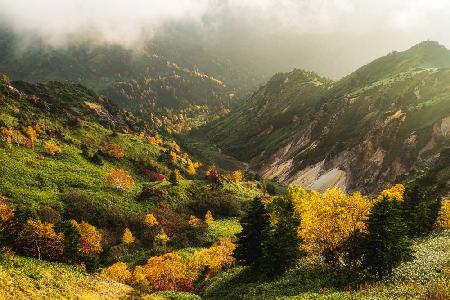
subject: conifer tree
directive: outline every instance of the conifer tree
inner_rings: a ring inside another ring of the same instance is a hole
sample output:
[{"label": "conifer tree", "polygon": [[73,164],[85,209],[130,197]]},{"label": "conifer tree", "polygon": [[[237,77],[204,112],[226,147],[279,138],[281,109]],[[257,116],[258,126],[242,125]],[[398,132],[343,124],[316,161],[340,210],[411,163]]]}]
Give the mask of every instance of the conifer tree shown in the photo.
[{"label": "conifer tree", "polygon": [[300,219],[297,215],[293,204],[290,199],[282,198],[277,199],[279,203],[278,207],[281,211],[274,227],[270,232],[266,241],[263,241],[263,251],[262,268],[269,277],[274,277],[282,274],[297,261],[301,254],[299,249],[300,241],[298,234],[298,228],[300,224]]},{"label": "conifer tree", "polygon": [[407,227],[402,217],[400,202],[384,197],[382,200],[377,202],[372,209],[367,224],[368,234],[366,238],[362,249],[363,259],[363,265],[372,273],[380,278],[391,273],[394,268],[402,262],[412,258],[411,242],[406,237],[407,231]]},{"label": "conifer tree", "polygon": [[263,252],[262,249],[263,242],[267,240],[267,236],[270,224],[269,219],[269,215],[261,198],[255,198],[251,203],[246,215],[242,218],[240,222],[243,228],[241,233],[238,236],[237,247],[234,253],[236,259],[239,263],[250,266],[256,266],[261,260]]}]

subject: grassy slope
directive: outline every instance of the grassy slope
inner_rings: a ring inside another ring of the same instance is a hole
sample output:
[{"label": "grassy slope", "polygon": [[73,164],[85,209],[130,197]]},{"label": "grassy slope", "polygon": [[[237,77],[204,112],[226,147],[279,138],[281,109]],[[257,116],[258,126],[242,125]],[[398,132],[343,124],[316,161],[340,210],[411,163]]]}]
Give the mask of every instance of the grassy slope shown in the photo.
[{"label": "grassy slope", "polygon": [[0,259],[0,299],[108,299],[119,299],[123,298],[132,291],[131,287],[112,281],[97,275],[89,275],[77,267],[56,263],[51,263],[30,258],[25,258],[12,255],[3,255]]},{"label": "grassy slope", "polygon": [[415,299],[430,293],[446,293],[447,298],[450,294],[450,230],[439,234],[433,234],[427,238],[419,239],[414,242],[415,258],[412,262],[404,263],[396,269],[393,274],[382,282],[375,282],[368,284],[363,284],[362,278],[356,274],[351,274],[347,271],[331,271],[323,268],[313,267],[306,260],[275,281],[266,281],[252,282],[245,268],[237,267],[225,272],[210,280],[206,287],[205,298],[210,299],[325,299]]}]

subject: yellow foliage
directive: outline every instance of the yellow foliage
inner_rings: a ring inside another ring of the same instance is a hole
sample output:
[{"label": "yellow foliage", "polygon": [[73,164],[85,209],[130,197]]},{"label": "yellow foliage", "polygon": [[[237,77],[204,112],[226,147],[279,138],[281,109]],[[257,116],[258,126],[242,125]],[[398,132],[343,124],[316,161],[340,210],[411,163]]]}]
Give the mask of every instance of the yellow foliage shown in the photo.
[{"label": "yellow foliage", "polygon": [[122,242],[125,244],[129,245],[134,243],[135,241],[136,240],[131,231],[129,228],[125,228],[124,233],[123,231]]},{"label": "yellow foliage", "polygon": [[121,262],[118,262],[108,267],[104,270],[104,274],[109,278],[116,281],[123,283],[127,283],[131,281],[132,277],[132,274],[128,267],[125,263]]},{"label": "yellow foliage", "polygon": [[36,132],[32,126],[28,126],[26,130],[26,134],[27,136],[30,140],[31,141],[31,145],[33,146],[35,141],[36,141],[37,137],[37,133]]},{"label": "yellow foliage", "polygon": [[60,147],[53,142],[51,141],[45,143],[45,147],[48,153],[53,156],[59,155],[62,151]]},{"label": "yellow foliage", "polygon": [[174,141],[170,141],[166,143],[168,147],[172,148],[175,152],[180,153],[181,150],[179,145]]},{"label": "yellow foliage", "polygon": [[205,222],[208,226],[209,225],[213,222],[213,216],[211,212],[211,211],[208,210],[205,215]]},{"label": "yellow foliage", "polygon": [[196,227],[200,227],[202,223],[202,221],[198,218],[195,216],[191,215],[188,224],[189,222],[189,225],[195,228]]},{"label": "yellow foliage", "polygon": [[404,185],[400,184],[396,184],[396,185],[384,190],[380,193],[376,199],[378,201],[383,199],[383,197],[386,197],[393,200],[403,201],[404,199],[404,193],[405,189]]},{"label": "yellow foliage", "polygon": [[173,151],[170,151],[169,155],[170,159],[171,162],[175,164],[177,161],[177,153]]},{"label": "yellow foliage", "polygon": [[0,127],[0,134],[5,143],[9,146],[12,144],[13,130],[11,128],[7,127]]},{"label": "yellow foliage", "polygon": [[197,171],[196,168],[195,164],[189,159],[188,158],[186,169],[188,174],[191,175],[195,175]]},{"label": "yellow foliage", "polygon": [[[355,193],[351,195],[346,195],[338,188],[327,189],[323,194],[316,192],[307,193],[299,202],[299,208],[301,216],[301,222],[299,230],[299,234],[304,242],[303,248],[307,251],[315,253],[322,254],[328,251],[333,251],[356,232],[364,232],[366,228],[365,222],[368,218],[372,204],[370,200],[359,193]],[[301,191],[294,191],[295,193]]]},{"label": "yellow foliage", "polygon": [[155,242],[159,244],[160,245],[165,245],[169,240],[169,238],[163,229],[161,229],[161,230],[155,237]]},{"label": "yellow foliage", "polygon": [[156,136],[151,136],[147,137],[147,140],[149,144],[156,145],[161,145],[163,141],[162,140],[162,139]]},{"label": "yellow foliage", "polygon": [[218,243],[215,244],[209,248],[203,249],[195,252],[189,262],[189,275],[191,279],[195,280],[203,271],[207,270],[207,278],[217,273],[226,267],[233,265],[235,261],[233,254],[234,250],[236,249],[236,245],[232,242],[230,238],[221,238]]},{"label": "yellow foliage", "polygon": [[108,172],[107,177],[108,183],[115,187],[123,191],[126,191],[130,189],[134,186],[134,180],[132,176],[125,170],[123,169],[112,169]]},{"label": "yellow foliage", "polygon": [[152,227],[157,226],[159,223],[155,216],[151,213],[150,213],[145,216],[144,222],[147,226]]},{"label": "yellow foliage", "polygon": [[64,235],[61,233],[57,233],[54,229],[54,224],[42,222],[39,220],[28,220],[19,234],[18,239],[21,241],[22,247],[28,254],[39,258],[43,257],[55,259],[62,255],[64,248]]},{"label": "yellow foliage", "polygon": [[98,231],[96,227],[86,222],[79,223],[74,220],[71,220],[71,223],[76,227],[80,234],[80,246],[79,251],[84,255],[94,257],[101,253],[103,251],[101,243],[102,239],[102,234]]},{"label": "yellow foliage", "polygon": [[437,228],[442,230],[446,230],[450,229],[450,199],[447,199],[442,201],[437,220],[436,221],[436,226]]},{"label": "yellow foliage", "polygon": [[182,258],[178,254],[171,252],[173,253],[168,253],[161,256],[151,257],[145,266],[145,277],[153,290],[177,290],[177,283],[179,280],[188,279],[188,274],[186,265]]},{"label": "yellow foliage", "polygon": [[233,182],[237,184],[241,182],[242,182],[243,178],[244,178],[243,173],[241,170],[236,170],[232,172],[231,177]]},{"label": "yellow foliage", "polygon": [[7,202],[7,198],[1,194],[0,195],[0,219],[2,223],[5,222],[7,222],[13,219],[14,217],[14,208]]}]

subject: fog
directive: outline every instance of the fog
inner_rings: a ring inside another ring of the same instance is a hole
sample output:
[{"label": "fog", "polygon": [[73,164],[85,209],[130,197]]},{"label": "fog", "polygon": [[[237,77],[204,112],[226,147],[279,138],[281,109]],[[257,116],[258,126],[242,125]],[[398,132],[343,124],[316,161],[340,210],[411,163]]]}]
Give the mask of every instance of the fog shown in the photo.
[{"label": "fog", "polygon": [[375,1],[361,0],[175,0],[156,1],[152,0],[132,0],[128,1],[108,0],[42,0],[38,1],[24,0],[0,1],[0,24],[24,36],[39,36],[52,47],[61,47],[74,39],[88,37],[102,43],[119,44],[129,48],[138,47],[173,26],[189,34],[183,37],[191,42],[202,43],[234,59],[237,63],[250,61],[268,72],[282,71],[294,68],[305,68],[333,78],[341,77],[373,59],[394,50],[403,50],[423,40],[435,40],[450,46],[450,2],[445,0],[381,0]]}]

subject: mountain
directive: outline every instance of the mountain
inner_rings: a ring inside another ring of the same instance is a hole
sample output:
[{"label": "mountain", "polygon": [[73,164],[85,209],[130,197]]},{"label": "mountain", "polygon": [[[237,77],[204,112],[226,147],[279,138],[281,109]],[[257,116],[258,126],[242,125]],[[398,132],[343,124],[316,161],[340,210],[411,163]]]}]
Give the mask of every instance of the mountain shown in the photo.
[{"label": "mountain", "polygon": [[142,41],[143,46],[127,48],[123,46],[111,44],[104,44],[88,38],[82,39],[74,39],[61,47],[51,46],[39,37],[21,36],[6,28],[0,28],[0,73],[8,74],[11,79],[38,82],[53,80],[80,83],[111,99],[120,107],[144,116],[151,112],[160,116],[169,116],[168,110],[176,114],[184,109],[195,110],[197,106],[202,106],[214,113],[232,105],[234,101],[247,94],[263,77],[252,71],[250,67],[236,64],[228,57],[218,54],[197,40],[186,43],[187,38],[175,38],[171,32],[163,32],[148,41]]},{"label": "mountain", "polygon": [[[417,176],[415,170],[423,170],[432,166],[450,145],[450,51],[435,42],[423,42],[403,52],[394,52],[376,60],[335,83],[310,72],[299,70],[274,75],[269,82],[254,93],[250,98],[224,118],[212,123],[195,134],[206,136],[224,151],[244,161],[249,161],[251,167],[266,178],[274,178],[286,184],[298,183],[307,188],[322,190],[331,186],[339,186],[349,191],[360,190],[369,193],[377,192],[385,185]],[[444,181],[448,191],[448,176]]]}]

